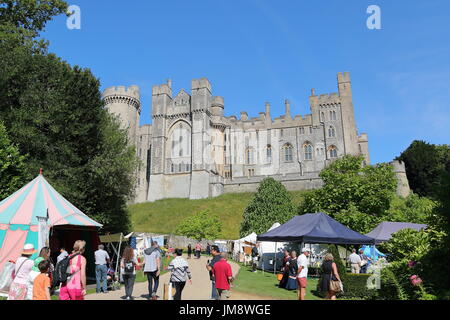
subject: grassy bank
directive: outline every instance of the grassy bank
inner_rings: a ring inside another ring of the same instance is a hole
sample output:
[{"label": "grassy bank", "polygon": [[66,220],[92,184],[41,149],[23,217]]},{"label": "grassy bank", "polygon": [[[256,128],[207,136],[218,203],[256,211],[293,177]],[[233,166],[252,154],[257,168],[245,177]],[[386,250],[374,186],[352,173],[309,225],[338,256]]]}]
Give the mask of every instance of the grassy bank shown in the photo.
[{"label": "grassy bank", "polygon": [[[243,212],[253,197],[254,193],[240,193],[236,194],[227,194],[214,198],[197,200],[181,199],[166,199],[157,201],[153,203],[144,203],[129,206],[130,213],[133,227],[133,231],[142,232],[148,232],[166,234],[173,234],[181,221],[186,218],[200,211],[207,210],[211,213],[220,217],[223,228],[221,238],[228,239],[235,239],[239,238],[239,234],[240,224],[242,220]],[[305,192],[301,191],[291,192],[291,194],[296,207],[303,199]]]}]

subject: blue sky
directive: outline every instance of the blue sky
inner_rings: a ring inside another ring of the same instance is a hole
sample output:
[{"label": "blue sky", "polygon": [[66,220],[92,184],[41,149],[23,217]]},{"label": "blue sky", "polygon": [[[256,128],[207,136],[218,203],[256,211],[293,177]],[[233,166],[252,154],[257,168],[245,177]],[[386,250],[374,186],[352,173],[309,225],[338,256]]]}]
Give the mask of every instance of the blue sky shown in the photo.
[{"label": "blue sky", "polygon": [[[437,144],[450,143],[450,0],[345,0],[308,1],[304,0],[208,0],[182,1],[131,0],[123,1],[99,0],[69,0],[68,3],[81,7],[81,30],[67,30],[65,17],[59,17],[49,23],[43,36],[50,41],[50,50],[71,64],[89,68],[101,81],[102,89],[115,85],[140,85],[143,104],[141,124],[150,123],[151,87],[172,78],[175,93],[182,88],[189,90],[191,78],[209,77],[213,87],[213,94],[225,97],[225,115],[236,115],[245,110],[253,117],[264,111],[264,102],[269,101],[272,105],[272,118],[284,113],[284,99],[290,99],[292,114],[310,114],[308,102],[311,88],[315,88],[317,94],[337,92],[336,73],[343,71],[351,72],[356,119],[359,131],[369,134],[369,147],[373,163],[391,161],[416,138]],[[366,26],[368,5],[378,5],[381,9],[382,30],[369,30]]]}]

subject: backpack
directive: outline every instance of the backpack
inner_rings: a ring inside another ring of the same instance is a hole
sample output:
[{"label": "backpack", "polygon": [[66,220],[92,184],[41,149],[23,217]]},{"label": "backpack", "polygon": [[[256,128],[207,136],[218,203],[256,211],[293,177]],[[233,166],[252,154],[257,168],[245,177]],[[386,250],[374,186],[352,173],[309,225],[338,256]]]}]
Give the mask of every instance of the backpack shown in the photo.
[{"label": "backpack", "polygon": [[67,281],[70,275],[71,277],[70,268],[70,263],[71,259],[79,255],[79,253],[76,254],[71,256],[68,256],[63,259],[57,263],[53,272],[53,277],[52,275],[53,283],[53,287],[56,287],[67,282]]},{"label": "backpack", "polygon": [[124,274],[133,274],[135,269],[135,265],[134,261],[124,261]]}]

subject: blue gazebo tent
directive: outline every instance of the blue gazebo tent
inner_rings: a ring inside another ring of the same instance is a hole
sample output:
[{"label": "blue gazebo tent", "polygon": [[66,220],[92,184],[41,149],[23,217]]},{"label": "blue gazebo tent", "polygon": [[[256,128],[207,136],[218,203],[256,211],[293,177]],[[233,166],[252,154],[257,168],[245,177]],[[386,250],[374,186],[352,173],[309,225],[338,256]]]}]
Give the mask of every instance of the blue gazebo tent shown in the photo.
[{"label": "blue gazebo tent", "polygon": [[399,222],[381,222],[377,227],[370,232],[365,235],[375,239],[375,245],[383,242],[389,241],[394,233],[404,229],[411,229],[419,231],[427,228],[427,224],[419,224]]},{"label": "blue gazebo tent", "polygon": [[375,246],[374,246],[365,245],[360,248],[361,249],[363,250],[363,254],[370,258],[374,261],[376,261],[381,257],[386,257],[386,255],[378,250]]},{"label": "blue gazebo tent", "polygon": [[307,214],[294,217],[289,221],[282,225],[257,237],[257,241],[291,242],[299,242],[311,244],[330,244],[351,245],[374,244],[374,239],[370,237],[361,234],[348,228],[335,220],[325,213],[317,213],[315,214]]}]

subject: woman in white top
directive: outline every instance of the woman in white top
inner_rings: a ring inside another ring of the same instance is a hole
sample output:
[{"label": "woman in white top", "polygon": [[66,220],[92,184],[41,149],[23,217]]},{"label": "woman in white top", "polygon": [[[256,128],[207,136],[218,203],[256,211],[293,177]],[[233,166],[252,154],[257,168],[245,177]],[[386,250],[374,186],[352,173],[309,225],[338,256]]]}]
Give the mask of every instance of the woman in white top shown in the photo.
[{"label": "woman in white top", "polygon": [[123,254],[121,261],[121,271],[125,286],[125,300],[132,300],[132,294],[135,280],[136,276],[136,266],[138,265],[138,261],[133,249],[130,247],[126,247]]},{"label": "woman in white top", "polygon": [[29,258],[36,252],[33,244],[26,244],[23,249],[21,257],[18,258],[15,265],[15,276],[13,281],[11,284],[8,296],[8,300],[25,300],[27,296],[27,284],[29,275],[34,265],[34,261]]}]

